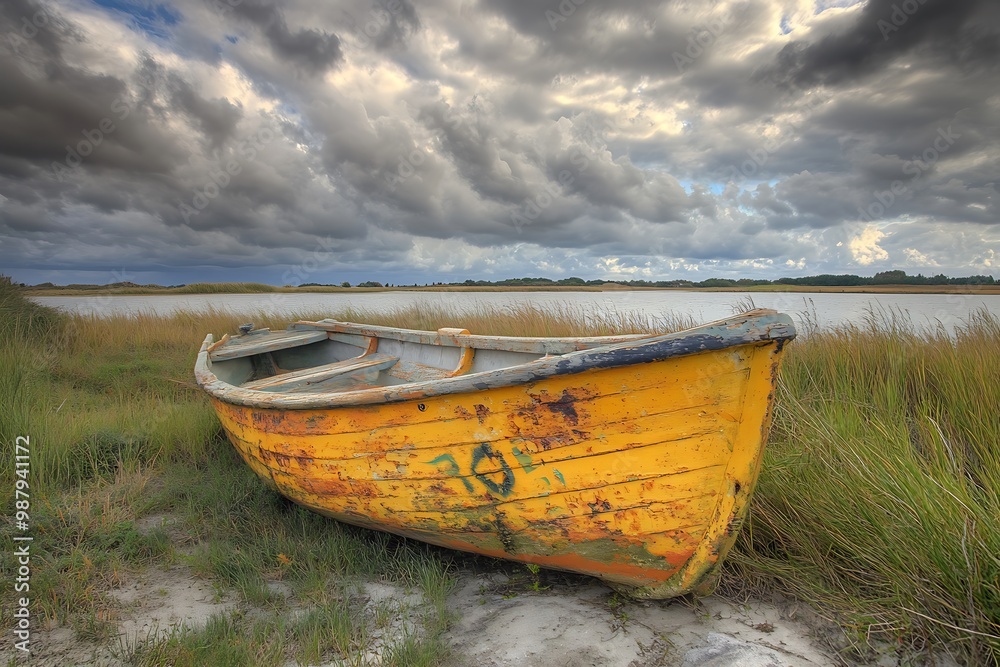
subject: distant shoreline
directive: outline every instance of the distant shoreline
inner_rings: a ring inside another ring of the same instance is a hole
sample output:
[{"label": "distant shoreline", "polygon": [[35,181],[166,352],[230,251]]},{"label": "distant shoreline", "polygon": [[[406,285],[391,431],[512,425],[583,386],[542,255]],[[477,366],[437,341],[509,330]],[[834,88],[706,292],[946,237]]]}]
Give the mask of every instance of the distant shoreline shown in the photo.
[{"label": "distant shoreline", "polygon": [[173,287],[112,287],[100,286],[60,287],[23,287],[26,296],[141,296],[213,294],[319,293],[352,293],[357,294],[404,291],[429,292],[576,292],[645,291],[763,293],[779,292],[800,293],[926,294],[962,294],[991,295],[1000,294],[1000,285],[884,285],[842,286],[763,285],[740,287],[642,287],[609,283],[595,286],[543,286],[475,286],[453,285],[379,287],[345,287],[325,286],[289,287],[254,286],[239,284],[238,288],[227,290],[221,285],[212,284],[200,289],[195,286]]}]

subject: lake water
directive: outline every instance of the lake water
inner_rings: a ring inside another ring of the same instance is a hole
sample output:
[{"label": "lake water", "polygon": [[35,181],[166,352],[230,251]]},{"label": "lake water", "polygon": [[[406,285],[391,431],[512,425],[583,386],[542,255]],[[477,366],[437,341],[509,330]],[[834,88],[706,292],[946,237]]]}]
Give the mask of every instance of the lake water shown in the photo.
[{"label": "lake water", "polygon": [[698,321],[709,321],[726,317],[734,313],[734,307],[751,299],[757,307],[772,308],[792,315],[799,324],[805,317],[822,327],[862,322],[873,311],[890,311],[903,314],[917,327],[935,327],[939,324],[950,331],[967,320],[971,313],[984,309],[1000,315],[1000,295],[942,294],[776,293],[761,293],[685,291],[529,292],[365,292],[332,293],[216,294],[196,295],[34,297],[34,301],[70,312],[103,315],[148,312],[159,314],[217,309],[250,315],[264,311],[292,318],[304,313],[334,313],[349,307],[375,311],[383,311],[416,305],[442,305],[463,313],[484,306],[504,306],[531,304],[544,309],[566,307],[584,312],[609,311],[641,313],[651,318],[674,315],[688,316]]}]

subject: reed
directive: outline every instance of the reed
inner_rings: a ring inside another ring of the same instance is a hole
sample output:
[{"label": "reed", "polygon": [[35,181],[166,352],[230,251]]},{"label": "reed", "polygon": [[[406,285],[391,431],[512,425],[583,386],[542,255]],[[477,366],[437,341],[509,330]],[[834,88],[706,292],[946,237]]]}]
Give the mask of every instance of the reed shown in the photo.
[{"label": "reed", "polygon": [[596,336],[629,333],[648,333],[679,330],[694,325],[693,320],[670,313],[652,316],[636,311],[622,311],[610,309],[598,311],[567,305],[543,308],[532,304],[501,306],[478,303],[473,308],[459,310],[446,303],[405,307],[390,311],[379,311],[361,308],[350,308],[322,316],[344,321],[432,331],[444,327],[467,328],[471,333],[510,336]]},{"label": "reed", "polygon": [[[337,654],[364,641],[364,628],[344,626],[343,615],[357,606],[331,607],[330,591],[347,591],[348,582],[380,577],[423,590],[432,610],[424,637],[409,637],[383,656],[402,662],[431,662],[444,651],[437,638],[447,625],[446,595],[451,579],[446,554],[399,539],[341,526],[296,508],[262,487],[228,447],[211,410],[190,377],[197,348],[206,333],[225,334],[249,319],[259,326],[283,327],[285,320],[260,313],[250,318],[220,311],[110,317],[60,316],[29,303],[8,283],[0,282],[0,402],[0,436],[32,435],[32,489],[47,500],[35,525],[49,537],[39,540],[37,584],[46,617],[85,619],[103,609],[102,596],[117,572],[175,556],[159,537],[136,534],[133,520],[152,511],[178,513],[198,546],[189,561],[201,574],[237,592],[247,605],[276,605],[264,583],[278,572],[294,585],[296,597],[320,610],[296,624],[284,619],[280,607],[246,635],[232,656],[203,653],[230,620],[143,646],[129,658],[135,664],[196,663],[203,658],[238,663],[243,650],[274,660]],[[951,337],[940,331],[917,331],[895,313],[875,313],[855,327],[813,331],[787,348],[769,446],[748,522],[725,570],[724,591],[783,592],[808,601],[853,634],[855,655],[875,651],[879,640],[914,648],[946,649],[968,664],[996,664],[1000,656],[1000,504],[1000,317],[982,310]],[[692,324],[666,315],[655,322],[630,312],[483,307],[459,313],[445,305],[386,313],[357,309],[331,313],[301,313],[302,319],[338,319],[421,329],[462,326],[476,333],[539,336],[592,335],[674,329]],[[4,488],[10,489],[10,447],[0,452]],[[78,620],[82,633],[101,633]]]}]

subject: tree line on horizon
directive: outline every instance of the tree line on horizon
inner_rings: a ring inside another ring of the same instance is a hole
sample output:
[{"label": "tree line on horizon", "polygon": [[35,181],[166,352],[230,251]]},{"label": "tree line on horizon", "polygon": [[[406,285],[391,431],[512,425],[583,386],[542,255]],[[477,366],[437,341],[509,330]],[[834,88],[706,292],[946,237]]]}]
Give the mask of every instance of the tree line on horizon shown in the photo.
[{"label": "tree line on horizon", "polygon": [[[786,277],[773,280],[743,278],[739,279],[713,278],[697,281],[681,279],[656,281],[644,280],[615,280],[601,279],[585,280],[576,276],[557,280],[541,277],[510,278],[497,281],[476,280],[468,279],[462,282],[434,282],[426,286],[512,287],[525,286],[599,286],[607,284],[615,284],[632,287],[725,288],[776,285],[831,287],[877,286],[884,285],[997,285],[1000,281],[989,275],[975,275],[963,277],[950,277],[940,274],[934,276],[908,275],[904,270],[890,270],[877,273],[870,277],[847,274],[824,274],[794,278]],[[78,284],[63,286],[68,289],[121,288],[167,289],[180,289],[191,286],[185,284],[165,286],[155,285],[141,285],[130,282],[120,282],[101,286]],[[336,283],[305,283],[287,287],[352,287],[349,281]],[[383,283],[376,281],[362,281],[353,287],[367,288],[393,287],[392,283]],[[16,283],[21,287],[29,287],[35,289],[50,289],[64,287],[47,282],[32,286]],[[253,283],[224,283],[228,285],[255,285],[264,288],[276,289],[272,286]],[[410,287],[398,282],[395,287]],[[415,283],[411,287],[421,286]]]},{"label": "tree line on horizon", "polygon": [[[942,274],[928,277],[920,274],[910,276],[904,270],[891,270],[877,273],[871,277],[848,274],[824,274],[794,278],[783,277],[773,280],[744,278],[740,279],[712,278],[700,281],[692,281],[683,279],[659,281],[637,280],[585,280],[577,277],[555,280],[544,278],[514,278],[497,281],[469,280],[459,283],[447,283],[452,286],[597,286],[609,283],[639,287],[745,287],[769,285],[828,286],[924,285],[987,285],[1000,284],[994,277],[987,275],[978,275],[951,278]],[[445,283],[434,283],[441,286]]]}]

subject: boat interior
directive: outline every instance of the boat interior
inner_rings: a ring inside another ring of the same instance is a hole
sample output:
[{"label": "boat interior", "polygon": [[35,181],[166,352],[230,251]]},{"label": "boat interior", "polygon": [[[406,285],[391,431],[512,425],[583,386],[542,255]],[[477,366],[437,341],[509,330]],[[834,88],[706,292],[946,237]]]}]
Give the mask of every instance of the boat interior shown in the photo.
[{"label": "boat interior", "polygon": [[321,320],[316,322],[298,321],[284,331],[274,332],[245,325],[238,336],[225,335],[207,349],[212,371],[221,381],[246,390],[290,394],[341,392],[437,380],[468,374],[512,367],[545,357],[617,343],[649,338],[650,334],[571,338],[504,337],[472,335],[465,329],[445,328],[432,332],[363,325],[332,320]]}]

